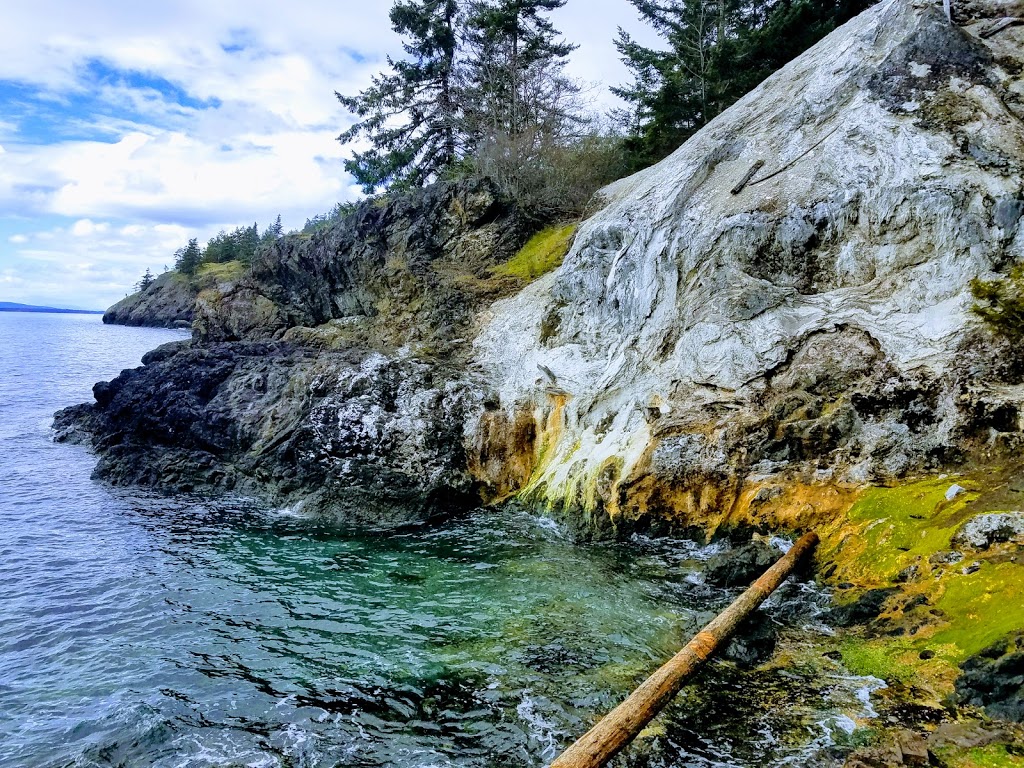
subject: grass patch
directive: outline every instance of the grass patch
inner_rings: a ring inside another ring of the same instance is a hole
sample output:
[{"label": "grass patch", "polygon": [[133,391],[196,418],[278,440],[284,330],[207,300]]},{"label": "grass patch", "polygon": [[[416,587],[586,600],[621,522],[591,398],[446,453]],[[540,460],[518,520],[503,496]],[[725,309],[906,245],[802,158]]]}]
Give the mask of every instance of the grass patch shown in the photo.
[{"label": "grass patch", "polygon": [[966,575],[959,574],[949,579],[937,604],[949,622],[949,626],[935,634],[927,644],[940,646],[948,644],[955,646],[963,658],[973,655],[1016,632],[1024,629],[1024,572],[1018,564],[1011,562],[997,564],[985,563],[977,573]]},{"label": "grass patch", "polygon": [[211,287],[217,283],[224,282],[230,282],[240,279],[246,272],[248,268],[239,260],[220,263],[204,263],[198,267],[195,277],[196,284],[202,288]]},{"label": "grass patch", "polygon": [[577,225],[570,225],[548,227],[532,237],[514,257],[494,269],[493,275],[511,277],[527,281],[532,281],[552,271],[560,266],[569,250]]}]

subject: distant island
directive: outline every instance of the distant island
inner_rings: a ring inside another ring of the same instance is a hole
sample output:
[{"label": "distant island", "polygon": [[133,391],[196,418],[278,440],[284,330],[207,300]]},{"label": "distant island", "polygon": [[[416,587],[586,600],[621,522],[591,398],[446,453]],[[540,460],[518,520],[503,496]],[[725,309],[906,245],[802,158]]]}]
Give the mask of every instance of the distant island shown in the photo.
[{"label": "distant island", "polygon": [[90,310],[68,309],[29,305],[9,302],[0,302],[0,312],[23,312],[46,313],[75,314],[103,314],[103,310]]}]

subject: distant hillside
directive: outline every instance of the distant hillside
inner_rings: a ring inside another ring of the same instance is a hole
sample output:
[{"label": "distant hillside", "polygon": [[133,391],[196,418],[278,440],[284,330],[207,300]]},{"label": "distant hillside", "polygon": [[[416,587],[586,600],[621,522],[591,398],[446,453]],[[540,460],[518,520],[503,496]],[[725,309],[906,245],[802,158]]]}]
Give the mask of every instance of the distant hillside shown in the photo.
[{"label": "distant hillside", "polygon": [[30,305],[8,302],[0,302],[0,312],[23,312],[46,313],[75,314],[103,314],[103,311],[87,310],[65,309]]}]

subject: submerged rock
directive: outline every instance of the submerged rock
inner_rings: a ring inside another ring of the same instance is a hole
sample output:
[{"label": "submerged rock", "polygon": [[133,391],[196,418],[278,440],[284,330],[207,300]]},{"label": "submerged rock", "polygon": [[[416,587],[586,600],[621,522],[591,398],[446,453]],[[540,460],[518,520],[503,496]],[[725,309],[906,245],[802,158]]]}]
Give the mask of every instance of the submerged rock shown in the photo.
[{"label": "submerged rock", "polygon": [[707,562],[704,573],[706,582],[711,585],[728,588],[741,586],[746,588],[758,578],[780,558],[780,552],[764,542],[753,541],[740,547],[712,556]]}]

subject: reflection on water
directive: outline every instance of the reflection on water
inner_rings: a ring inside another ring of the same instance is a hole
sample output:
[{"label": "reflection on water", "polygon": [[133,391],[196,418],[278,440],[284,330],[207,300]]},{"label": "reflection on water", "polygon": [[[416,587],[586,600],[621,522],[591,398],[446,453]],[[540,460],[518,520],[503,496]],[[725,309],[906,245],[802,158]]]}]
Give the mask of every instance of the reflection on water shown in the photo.
[{"label": "reflection on water", "polygon": [[[88,479],[94,460],[84,449],[49,442],[48,413],[86,396],[92,380],[110,376],[174,333],[103,327],[89,317],[0,317],[0,366],[18,373],[0,380],[0,512],[4,524],[0,544],[0,764],[22,766],[442,766],[542,765],[599,713],[612,706],[732,596],[704,586],[698,572],[708,552],[688,542],[638,540],[627,545],[574,546],[551,521],[518,510],[482,511],[440,529],[363,538],[239,500],[170,499],[109,489]],[[717,664],[663,718],[660,737],[646,743],[646,765],[711,765],[820,764],[831,737],[865,706],[856,698],[863,681],[823,677],[820,668],[745,673]],[[774,600],[774,615],[800,631],[815,633],[813,607],[822,598],[795,585]]]}]

